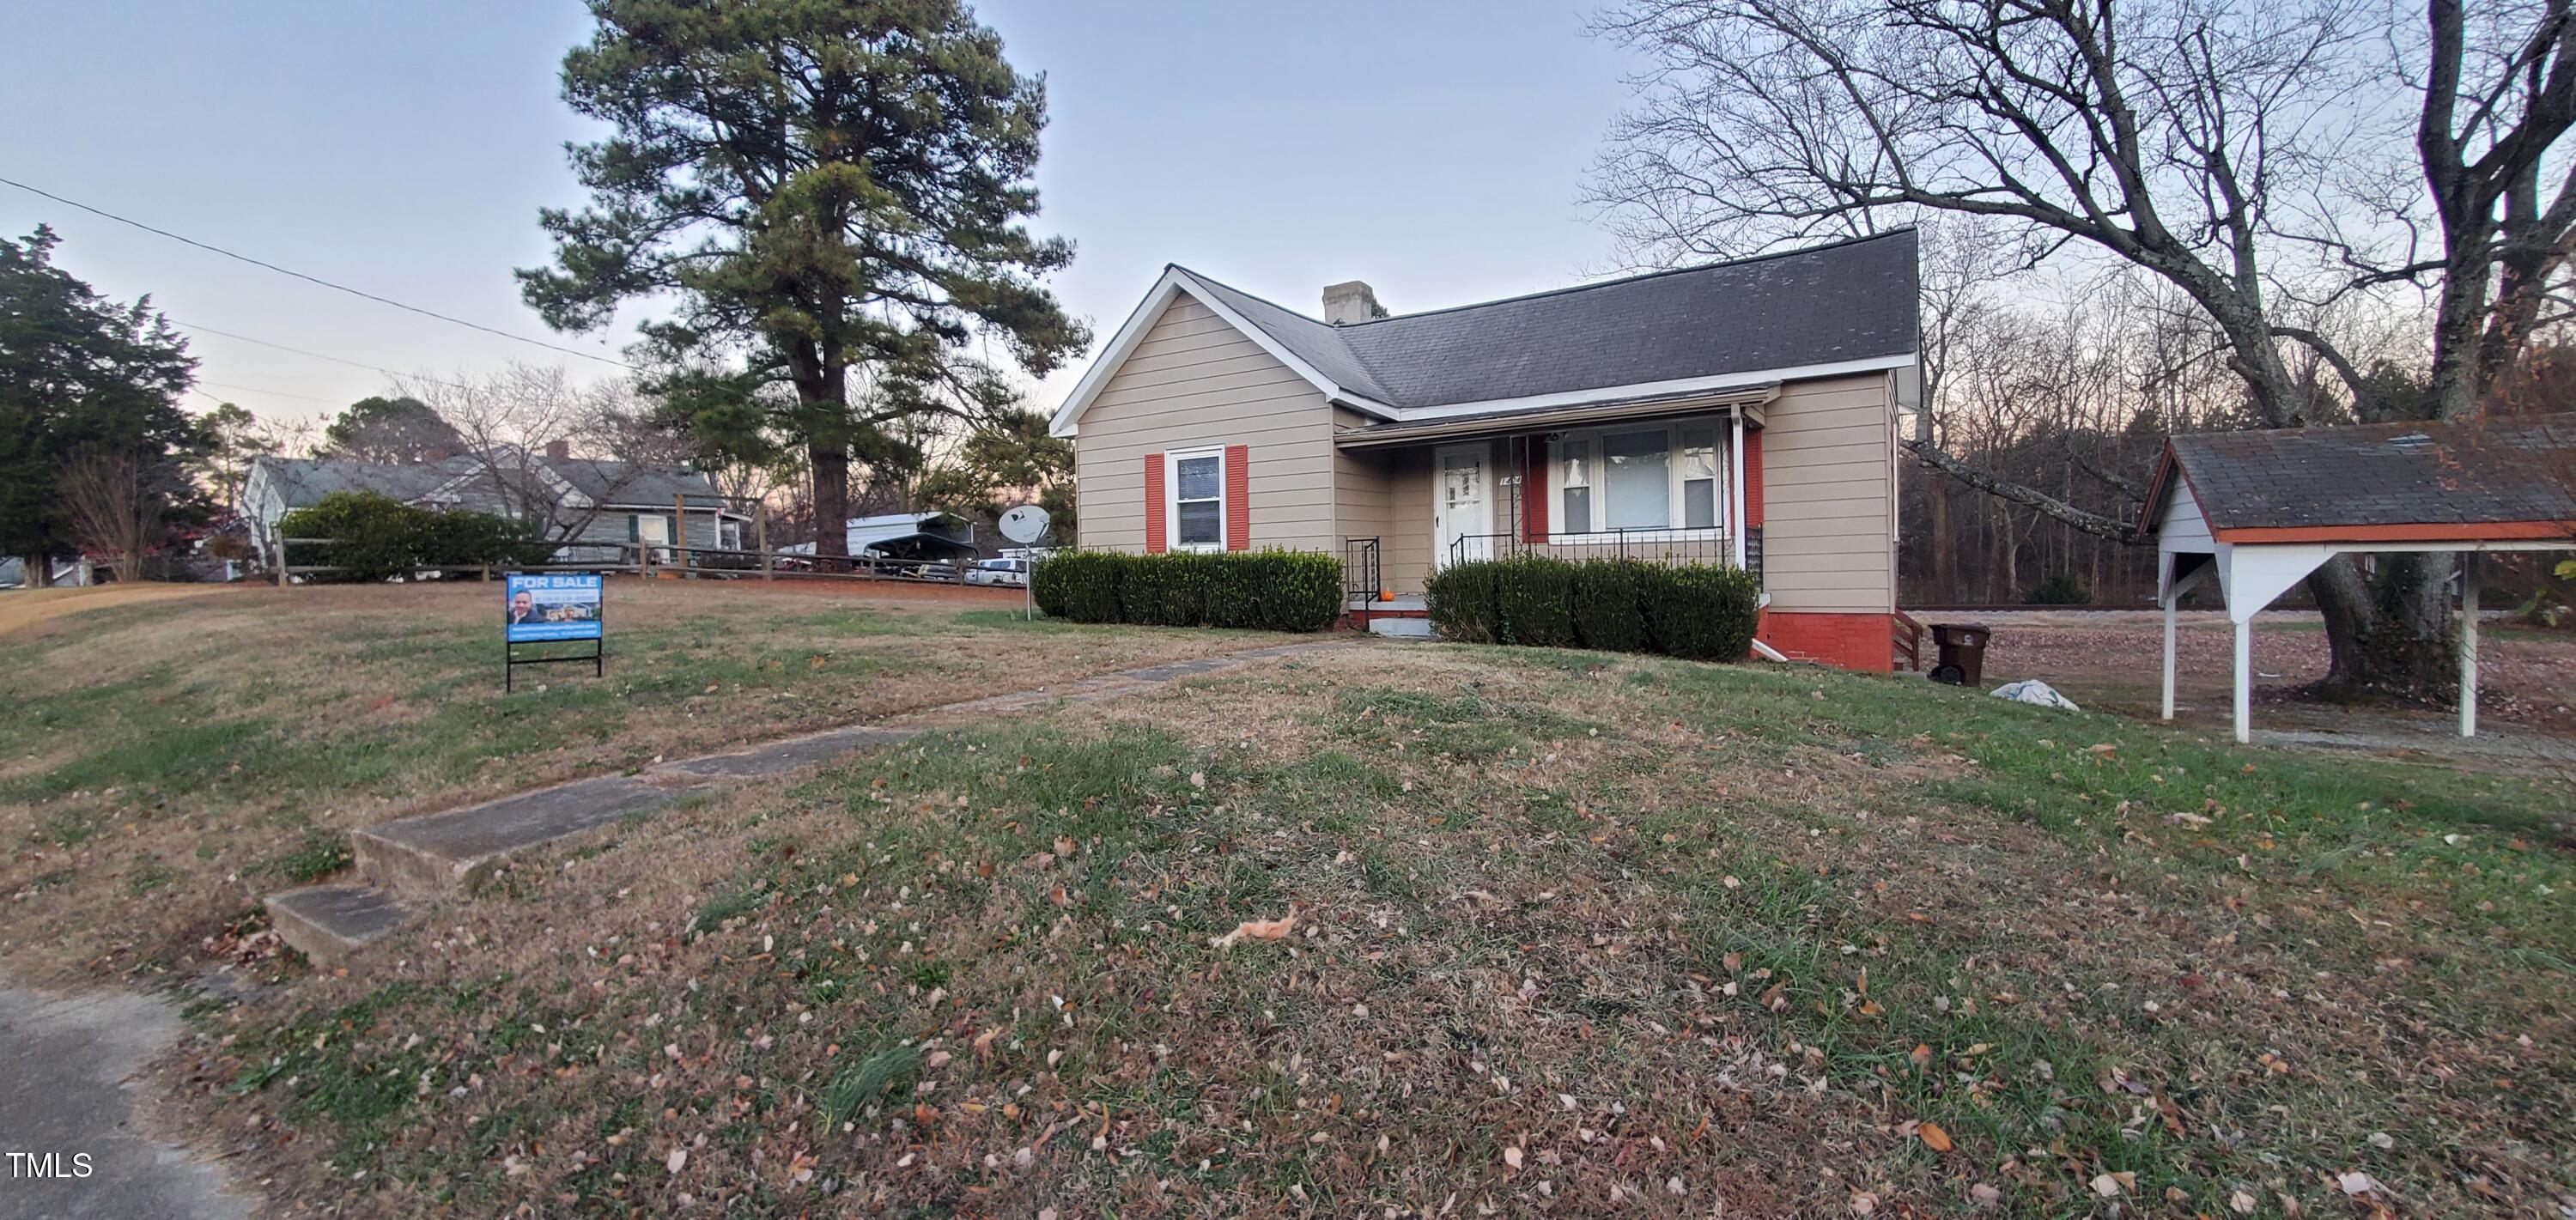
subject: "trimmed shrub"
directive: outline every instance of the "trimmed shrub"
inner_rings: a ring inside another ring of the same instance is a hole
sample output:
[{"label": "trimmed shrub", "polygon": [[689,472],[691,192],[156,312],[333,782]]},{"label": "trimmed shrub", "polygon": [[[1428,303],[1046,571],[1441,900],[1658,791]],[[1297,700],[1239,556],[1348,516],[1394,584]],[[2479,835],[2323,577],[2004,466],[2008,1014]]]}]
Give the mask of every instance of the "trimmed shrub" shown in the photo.
[{"label": "trimmed shrub", "polygon": [[1760,582],[1740,568],[1713,566],[1668,566],[1632,560],[1567,561],[1530,556],[1450,565],[1434,574],[1426,584],[1432,624],[1442,637],[1460,642],[1498,642],[1530,646],[1584,646],[1608,650],[1655,651],[1698,660],[1741,660],[1747,653],[1758,623]]},{"label": "trimmed shrub", "polygon": [[1168,553],[1156,556],[1118,556],[1124,567],[1119,593],[1122,612],[1121,621],[1139,625],[1194,626],[1208,620],[1208,566],[1200,561],[1208,557],[1194,553]]},{"label": "trimmed shrub", "polygon": [[1641,601],[1648,630],[1658,651],[1690,659],[1736,661],[1746,657],[1758,625],[1760,590],[1754,576],[1738,568],[1715,566],[1647,567],[1641,585]]},{"label": "trimmed shrub", "polygon": [[1033,574],[1032,597],[1044,610],[1076,622],[1107,623],[1123,621],[1120,597],[1124,556],[1113,553],[1072,551],[1050,556]]},{"label": "trimmed shrub", "polygon": [[1067,580],[1062,570],[1055,567],[1059,560],[1077,558],[1079,552],[1053,554],[1039,559],[1033,564],[1030,576],[1030,596],[1039,612],[1051,618],[1070,618]]},{"label": "trimmed shrub", "polygon": [[279,538],[326,539],[324,544],[287,545],[290,565],[331,565],[342,571],[313,574],[312,579],[332,583],[374,583],[423,569],[456,569],[545,561],[555,548],[537,538],[534,529],[493,514],[460,511],[440,512],[417,508],[373,492],[331,493],[310,506],[286,514],[277,524]]},{"label": "trimmed shrub", "polygon": [[1343,610],[1342,566],[1336,557],[1312,552],[1267,550],[1258,552],[1128,554],[1105,552],[1064,552],[1047,558],[1032,575],[1032,597],[1046,613],[1079,622],[1250,628],[1287,631],[1317,631],[1329,626]]},{"label": "trimmed shrub", "polygon": [[1577,636],[1584,647],[1615,651],[1642,651],[1652,646],[1641,599],[1642,584],[1651,577],[1644,564],[1628,559],[1607,559],[1577,564],[1572,583],[1572,615]]},{"label": "trimmed shrub", "polygon": [[1497,561],[1497,597],[1503,642],[1536,647],[1570,647],[1578,643],[1573,606],[1573,591],[1577,564],[1557,558],[1529,555]]},{"label": "trimmed shrub", "polygon": [[1431,575],[1425,585],[1428,618],[1434,630],[1446,640],[1473,643],[1498,643],[1502,637],[1495,564],[1488,562],[1450,564]]},{"label": "trimmed shrub", "polygon": [[1339,558],[1319,552],[1269,550],[1250,554],[1252,565],[1261,575],[1260,612],[1254,626],[1276,631],[1320,631],[1332,625],[1342,614],[1346,594],[1344,566]]}]

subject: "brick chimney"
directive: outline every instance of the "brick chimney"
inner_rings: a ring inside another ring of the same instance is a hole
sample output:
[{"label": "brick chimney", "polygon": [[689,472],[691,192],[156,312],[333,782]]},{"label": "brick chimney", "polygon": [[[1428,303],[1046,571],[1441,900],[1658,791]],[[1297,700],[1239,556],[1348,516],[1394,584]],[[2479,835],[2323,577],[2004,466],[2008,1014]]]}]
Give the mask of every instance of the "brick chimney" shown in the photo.
[{"label": "brick chimney", "polygon": [[569,442],[565,439],[556,439],[548,442],[545,447],[546,458],[551,462],[563,462],[569,459]]},{"label": "brick chimney", "polygon": [[1324,321],[1337,326],[1364,322],[1386,315],[1370,287],[1366,282],[1350,281],[1326,286],[1323,291]]}]

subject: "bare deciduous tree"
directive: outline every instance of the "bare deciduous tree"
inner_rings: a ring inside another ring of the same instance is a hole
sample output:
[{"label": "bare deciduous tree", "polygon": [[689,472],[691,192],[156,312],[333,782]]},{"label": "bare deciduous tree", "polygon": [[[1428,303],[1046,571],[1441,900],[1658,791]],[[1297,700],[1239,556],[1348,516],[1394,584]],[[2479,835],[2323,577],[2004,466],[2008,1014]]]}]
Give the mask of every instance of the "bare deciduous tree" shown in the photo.
[{"label": "bare deciduous tree", "polygon": [[111,557],[111,569],[119,582],[140,581],[146,556],[165,536],[170,493],[161,472],[134,454],[92,449],[70,459],[61,475],[60,490],[75,538],[86,552]]},{"label": "bare deciduous tree", "polygon": [[[2475,411],[2479,390],[2527,344],[2576,226],[2576,186],[2558,143],[2576,117],[2576,32],[2567,0],[2429,1],[2419,22],[2371,0],[1627,0],[1602,25],[1655,65],[1604,159],[1594,195],[1632,240],[1667,257],[1734,253],[1946,213],[2008,226],[2022,266],[2067,257],[2136,268],[2179,291],[2214,327],[2255,427],[2319,424],[2316,369],[2328,369],[2362,419],[2397,409],[2322,323],[2355,298],[2390,304],[2392,289],[2422,293],[2432,331],[2422,410],[2450,419]],[[2333,643],[2332,682],[2436,694],[2451,682],[2453,640],[2442,596],[2448,558],[2395,556],[2370,575],[2342,559],[2309,578]],[[1927,464],[2097,533],[2124,526],[1973,468],[1927,438],[1909,446]]]}]

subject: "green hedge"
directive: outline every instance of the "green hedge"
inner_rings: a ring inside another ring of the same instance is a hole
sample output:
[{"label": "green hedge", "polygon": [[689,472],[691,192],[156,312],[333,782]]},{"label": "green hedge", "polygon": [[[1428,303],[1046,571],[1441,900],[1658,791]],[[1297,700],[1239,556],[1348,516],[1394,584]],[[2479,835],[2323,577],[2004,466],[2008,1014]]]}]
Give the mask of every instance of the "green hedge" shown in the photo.
[{"label": "green hedge", "polygon": [[323,545],[288,546],[291,565],[328,565],[342,569],[336,573],[314,573],[312,579],[334,583],[372,583],[422,570],[479,568],[484,566],[547,562],[554,548],[536,538],[532,529],[496,515],[461,511],[440,512],[415,507],[373,492],[344,492],[327,495],[312,505],[286,514],[276,526],[279,538],[328,539]]},{"label": "green hedge", "polygon": [[1432,626],[1445,639],[1468,642],[1499,642],[1533,646],[1580,646],[1615,651],[1655,651],[1693,659],[1738,660],[1747,654],[1759,620],[1759,582],[1742,569],[1722,566],[1668,566],[1629,560],[1568,561],[1536,556],[1452,564],[1433,575],[1425,590]]},{"label": "green hedge", "polygon": [[1032,572],[1032,599],[1049,615],[1079,622],[1246,628],[1286,631],[1319,631],[1341,615],[1344,593],[1340,560],[1315,552],[1266,550],[1245,552],[1136,554],[1070,551],[1047,557]]}]

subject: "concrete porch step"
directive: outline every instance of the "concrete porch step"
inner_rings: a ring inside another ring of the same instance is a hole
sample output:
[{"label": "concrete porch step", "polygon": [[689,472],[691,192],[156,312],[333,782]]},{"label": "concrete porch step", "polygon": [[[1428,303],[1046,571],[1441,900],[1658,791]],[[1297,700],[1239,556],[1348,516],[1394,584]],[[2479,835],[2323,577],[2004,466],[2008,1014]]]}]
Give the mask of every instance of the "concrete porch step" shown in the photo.
[{"label": "concrete porch step", "polygon": [[1346,609],[1357,612],[1404,614],[1421,614],[1427,612],[1427,600],[1420,594],[1407,594],[1384,600],[1364,595],[1355,595],[1346,602]]},{"label": "concrete porch step", "polygon": [[1367,626],[1371,633],[1385,638],[1415,640],[1428,640],[1436,638],[1428,619],[1419,617],[1384,617],[1371,619]]},{"label": "concrete porch step", "polygon": [[263,902],[280,937],[319,964],[334,965],[365,945],[383,937],[409,921],[414,912],[388,890],[368,885],[324,884],[268,895]]}]

